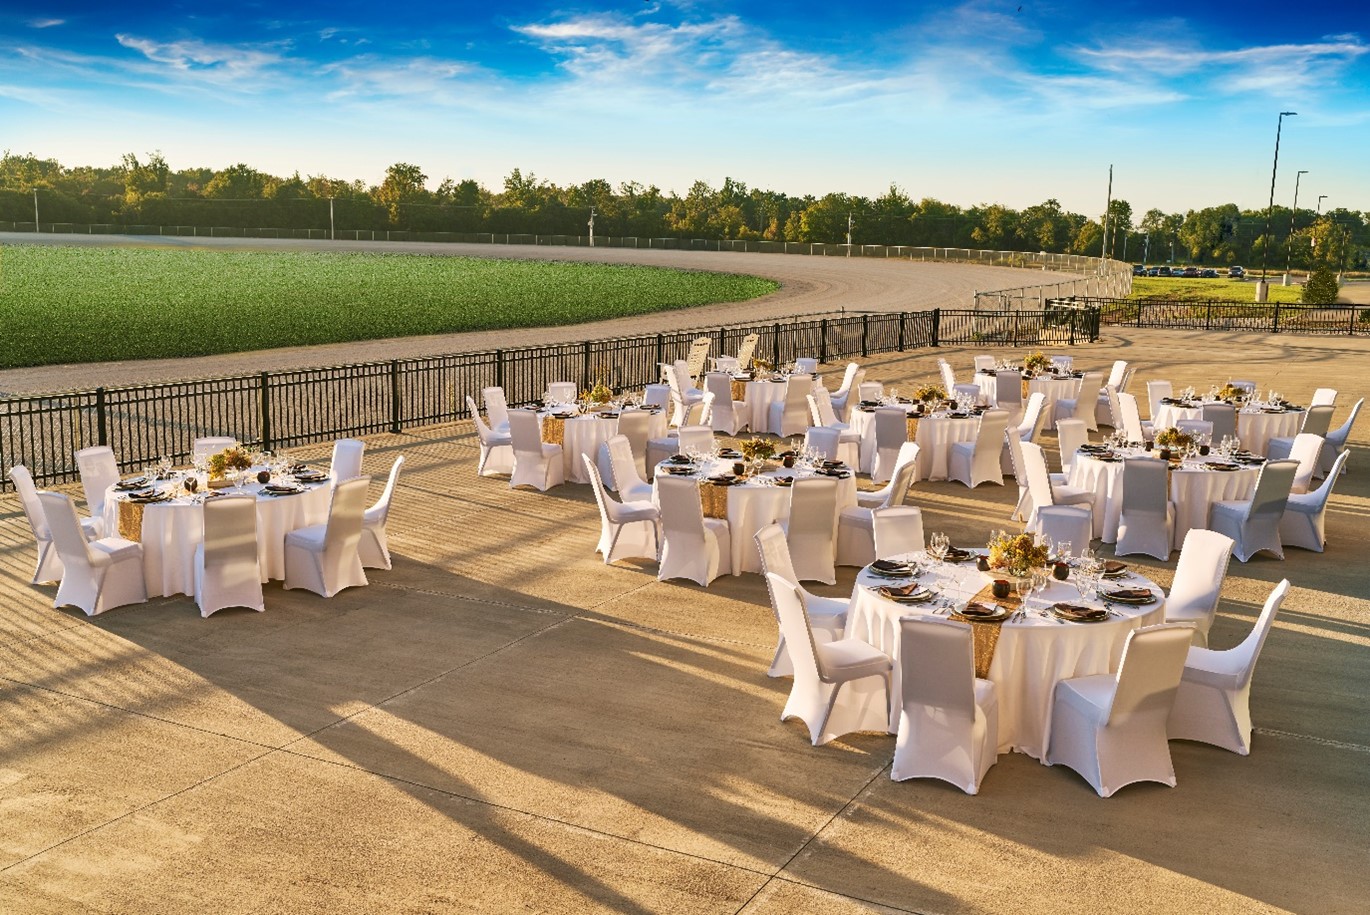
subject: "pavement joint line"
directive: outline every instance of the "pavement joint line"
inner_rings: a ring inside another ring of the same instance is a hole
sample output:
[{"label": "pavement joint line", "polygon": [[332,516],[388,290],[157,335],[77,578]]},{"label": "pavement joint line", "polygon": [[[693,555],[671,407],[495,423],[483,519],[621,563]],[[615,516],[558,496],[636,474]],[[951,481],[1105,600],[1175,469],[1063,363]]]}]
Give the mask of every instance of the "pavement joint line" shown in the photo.
[{"label": "pavement joint line", "polygon": [[781,866],[736,910],[735,915],[740,915],[762,891],[781,875],[815,840],[845,812],[857,803],[875,781],[891,767],[892,761],[881,766],[849,799],[809,836]]},{"label": "pavement joint line", "polygon": [[7,648],[20,645],[37,640],[45,639],[51,636],[72,630],[80,627],[83,625],[82,621],[78,620],[73,622],[70,626],[49,630],[45,632],[32,634],[19,638],[0,642],[0,647]]},{"label": "pavement joint line", "polygon": [[907,913],[911,915],[933,915],[925,910],[910,909],[886,902],[836,891],[803,881],[790,878],[777,874],[772,877],[770,882],[777,881],[818,891],[822,893],[870,905],[874,905],[895,911]]},{"label": "pavement joint line", "polygon": [[539,607],[498,600],[431,589],[411,587],[396,583],[381,583],[377,586],[405,592],[441,597],[450,599],[521,610],[548,615],[561,615],[569,618],[575,615],[575,611],[561,611],[543,607]]},{"label": "pavement joint line", "polygon": [[1274,737],[1281,737],[1310,742],[1329,747],[1370,754],[1370,746],[1363,745],[1332,739],[1274,729],[1257,727],[1252,730],[1256,733]]}]

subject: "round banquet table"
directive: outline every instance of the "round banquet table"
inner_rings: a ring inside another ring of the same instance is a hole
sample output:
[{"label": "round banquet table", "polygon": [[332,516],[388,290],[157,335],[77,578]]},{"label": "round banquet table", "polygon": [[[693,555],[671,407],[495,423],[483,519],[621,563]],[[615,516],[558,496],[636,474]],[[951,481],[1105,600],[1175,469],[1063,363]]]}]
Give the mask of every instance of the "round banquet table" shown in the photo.
[{"label": "round banquet table", "polygon": [[[1022,397],[1024,405],[1031,394],[1040,392],[1044,395],[1043,414],[1046,418],[1044,428],[1049,430],[1055,428],[1055,405],[1058,400],[1076,398],[1082,382],[1080,376],[1059,376],[1048,374],[1026,379],[1027,385]],[[997,392],[997,376],[991,372],[976,372],[975,380],[987,402],[991,404],[995,404]]]},{"label": "round banquet table", "polygon": [[[725,519],[728,523],[731,543],[731,567],[733,575],[762,571],[754,537],[764,526],[789,518],[791,487],[777,486],[772,482],[777,479],[813,476],[814,472],[798,467],[791,469],[778,467],[761,474],[762,480],[749,477],[745,483],[719,487],[704,481],[709,477],[732,472],[734,459],[708,459],[699,465],[682,465],[694,468],[692,477],[701,481],[701,498],[706,516]],[[855,474],[849,473],[838,481],[837,516],[843,509],[857,506]],[[656,466],[653,485],[653,502],[659,504],[655,480],[670,473],[665,468],[683,466],[664,460]]]},{"label": "round banquet table", "polygon": [[[919,481],[947,480],[949,456],[953,444],[973,440],[979,429],[978,417],[951,417],[944,411],[917,417],[916,433],[912,439],[920,445],[914,480]],[[859,407],[850,412],[849,427],[860,436],[859,455],[861,472],[868,474],[872,472],[876,451],[875,434],[875,408]],[[907,409],[912,406],[899,404]],[[910,423],[916,418],[911,416]]]},{"label": "round banquet table", "polygon": [[[1212,470],[1205,466],[1206,461],[1222,461],[1217,455],[1184,462],[1169,472],[1169,498],[1176,506],[1175,527],[1171,549],[1179,549],[1190,529],[1207,527],[1210,507],[1216,501],[1246,500],[1252,497],[1262,464],[1245,465],[1234,471]],[[1116,543],[1123,496],[1123,460],[1107,461],[1096,455],[1078,452],[1074,458],[1068,484],[1093,492],[1094,535],[1109,543]],[[1147,454],[1137,449],[1123,449],[1115,453],[1120,457]]]},{"label": "round banquet table", "polygon": [[[1304,411],[1300,409],[1285,409],[1270,411],[1263,407],[1247,406],[1237,412],[1237,434],[1243,448],[1260,455],[1266,455],[1271,438],[1291,437],[1297,434],[1303,422]],[[1180,420],[1202,420],[1202,405],[1160,404],[1153,422],[1154,428],[1158,430],[1176,426]]]},{"label": "round banquet table", "polygon": [[[772,404],[784,401],[790,380],[784,376],[771,380],[743,380],[743,399],[745,403],[745,418],[752,433],[757,434],[771,433],[779,435],[779,430],[770,428],[770,409]],[[799,379],[812,385],[814,379],[810,376]],[[806,417],[809,408],[805,403]]]},{"label": "round banquet table", "polygon": [[[186,495],[179,481],[149,484],[163,491],[178,491],[179,495],[167,502],[139,505],[129,502],[128,493],[113,486],[106,491],[104,515],[105,529],[122,537],[141,541],[144,552],[144,577],[149,596],[194,595],[194,554],[203,540],[203,501],[208,494]],[[255,481],[243,487],[243,491],[256,496],[258,555],[262,582],[285,579],[284,539],[287,533],[297,529],[326,522],[332,489],[328,481],[304,485],[304,491],[294,495],[272,496],[264,494],[262,485]],[[234,488],[210,491],[232,493]],[[141,511],[141,524],[136,520],[139,507]]]},{"label": "round banquet table", "polygon": [[[618,416],[595,413],[578,415],[564,408],[552,411],[540,410],[538,414],[543,441],[561,445],[566,482],[589,483],[589,477],[580,458],[583,453],[594,457],[602,479],[611,483],[614,479],[606,445],[607,441],[618,433]],[[667,414],[662,408],[650,408],[651,417],[647,439],[665,438],[667,429]]]},{"label": "round banquet table", "polygon": [[[1114,582],[1121,587],[1148,587],[1156,599],[1147,605],[1113,605],[1114,614],[1098,623],[1061,622],[1032,614],[999,624],[972,624],[978,627],[998,625],[998,636],[986,678],[995,683],[999,707],[998,752],[1017,751],[1042,760],[1050,741],[1052,702],[1056,684],[1063,679],[1115,672],[1130,631],[1164,621],[1165,598],[1161,589],[1143,577],[1130,573]],[[883,651],[894,663],[891,684],[891,709],[884,709],[882,685],[873,677],[843,685],[833,712],[842,727],[897,733],[901,703],[900,616],[935,613],[934,603],[912,604],[896,602],[880,595],[875,589],[891,581],[873,575],[868,567],[858,573],[843,636],[860,639]],[[961,607],[994,576],[976,570],[973,563],[934,563],[917,577],[921,584],[943,593]],[[1052,581],[1043,594],[1033,595],[1027,608],[1035,610],[1059,601],[1100,605],[1098,600],[1081,601],[1073,582]]]}]

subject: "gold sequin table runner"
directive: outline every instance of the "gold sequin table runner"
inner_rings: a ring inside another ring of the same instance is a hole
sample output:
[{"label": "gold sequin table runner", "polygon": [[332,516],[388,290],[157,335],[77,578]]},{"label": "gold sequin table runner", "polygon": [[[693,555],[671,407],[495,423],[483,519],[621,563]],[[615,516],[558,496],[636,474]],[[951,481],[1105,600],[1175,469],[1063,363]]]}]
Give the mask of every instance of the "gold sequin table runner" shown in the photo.
[{"label": "gold sequin table runner", "polygon": [[[955,613],[951,617],[971,624],[973,637],[975,675],[979,678],[987,678],[1000,635],[1003,621],[991,622],[972,620]],[[971,598],[971,603],[980,603],[986,606],[997,603],[1001,607],[1006,609],[1010,615],[1021,608],[1021,601],[1013,592],[1007,598],[995,598],[992,593],[992,584],[987,584]]]}]

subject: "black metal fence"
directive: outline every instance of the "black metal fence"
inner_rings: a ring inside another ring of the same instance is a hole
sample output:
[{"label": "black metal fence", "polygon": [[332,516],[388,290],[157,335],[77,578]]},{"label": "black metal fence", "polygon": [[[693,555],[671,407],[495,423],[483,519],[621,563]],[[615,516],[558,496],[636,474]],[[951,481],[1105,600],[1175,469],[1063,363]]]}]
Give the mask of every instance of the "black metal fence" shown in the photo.
[{"label": "black metal fence", "polygon": [[1215,300],[1182,302],[1169,300],[1074,297],[1049,301],[1053,305],[1075,305],[1097,310],[1103,325],[1175,329],[1194,329],[1244,332],[1355,336],[1370,335],[1370,308],[1358,305],[1300,305],[1276,303],[1263,304]]},{"label": "black metal fence", "polygon": [[1098,340],[1099,310],[1060,303],[1038,311],[983,311],[937,309],[925,312],[804,315],[782,322],[721,327],[559,344],[178,382],[0,398],[0,487],[9,488],[8,468],[24,463],[41,485],[76,480],[74,451],[94,445],[110,445],[125,470],[139,468],[161,456],[188,459],[195,437],[227,434],[264,449],[277,449],[349,436],[393,432],[468,418],[467,396],[479,404],[483,387],[502,386],[511,405],[537,404],[551,381],[575,380],[583,388],[602,380],[616,390],[640,388],[659,379],[659,365],[684,358],[698,336],[710,337],[712,353],[736,352],[743,338],[754,331],[759,337],[755,354],[779,364],[800,357],[818,357],[822,363],[941,345],[1018,346],[1067,345]]}]

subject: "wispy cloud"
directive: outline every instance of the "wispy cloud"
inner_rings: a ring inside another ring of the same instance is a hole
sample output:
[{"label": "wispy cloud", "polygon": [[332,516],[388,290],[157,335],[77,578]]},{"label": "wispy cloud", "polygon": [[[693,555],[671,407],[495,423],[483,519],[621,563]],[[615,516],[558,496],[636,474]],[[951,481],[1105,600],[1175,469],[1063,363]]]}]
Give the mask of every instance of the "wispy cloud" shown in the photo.
[{"label": "wispy cloud", "polygon": [[478,71],[473,65],[462,61],[425,57],[392,60],[373,55],[361,55],[323,66],[320,71],[335,84],[328,97],[333,100],[353,98],[420,98],[438,104],[458,100],[456,92],[458,78],[475,75]]},{"label": "wispy cloud", "polygon": [[1083,64],[1115,74],[1135,73],[1168,79],[1197,78],[1219,91],[1232,93],[1304,90],[1334,84],[1345,69],[1370,52],[1370,46],[1355,35],[1340,35],[1309,43],[1264,45],[1222,50],[1209,50],[1201,47],[1131,41],[1121,45],[1077,49],[1076,56]]},{"label": "wispy cloud", "polygon": [[227,84],[250,88],[261,75],[287,62],[281,51],[286,43],[269,46],[218,44],[191,38],[164,42],[121,33],[114,37],[121,46],[138,52],[153,64],[176,75],[218,84]]},{"label": "wispy cloud", "polygon": [[60,26],[65,24],[66,20],[58,18],[39,18],[26,21],[28,26],[35,29],[45,29]]}]

